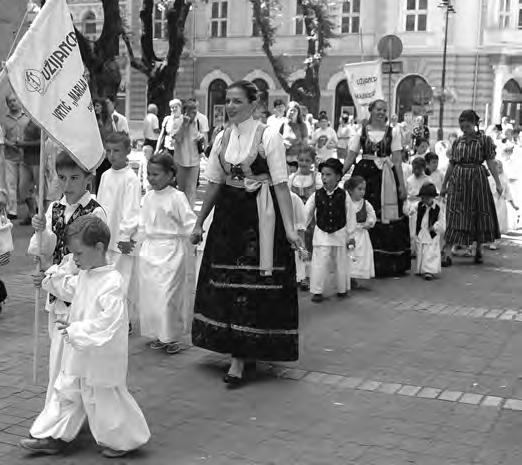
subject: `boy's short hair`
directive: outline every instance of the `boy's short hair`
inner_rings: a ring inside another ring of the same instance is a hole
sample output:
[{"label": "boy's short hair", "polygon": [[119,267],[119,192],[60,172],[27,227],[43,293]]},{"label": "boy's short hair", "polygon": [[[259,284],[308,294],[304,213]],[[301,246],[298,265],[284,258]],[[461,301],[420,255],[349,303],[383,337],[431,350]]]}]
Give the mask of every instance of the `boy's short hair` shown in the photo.
[{"label": "boy's short hair", "polygon": [[355,175],[357,176],[352,176],[347,180],[345,181],[344,186],[344,190],[351,192],[353,190],[358,186],[361,184],[366,182],[364,178],[361,176],[359,176]]},{"label": "boy's short hair", "polygon": [[175,164],[172,156],[167,150],[163,150],[158,153],[151,156],[147,164],[157,164],[162,167],[164,171],[172,171],[174,176],[175,176],[177,172]]},{"label": "boy's short hair", "polygon": [[424,157],[427,164],[431,163],[431,162],[436,160],[437,161],[439,160],[439,156],[436,153],[432,152],[428,152]]},{"label": "boy's short hair", "polygon": [[318,167],[318,171],[321,172],[325,168],[329,168],[333,170],[338,176],[342,177],[343,164],[340,160],[333,158],[328,158],[328,159],[320,163]]},{"label": "boy's short hair", "polygon": [[130,151],[131,147],[131,142],[128,134],[124,132],[113,132],[108,135],[105,139],[105,143],[120,144],[120,143],[123,145],[124,149]]},{"label": "boy's short hair", "polygon": [[77,218],[70,224],[66,227],[66,238],[68,243],[73,237],[78,237],[85,246],[94,247],[97,243],[101,243],[104,245],[104,249],[107,251],[111,236],[109,228],[103,220],[92,214],[88,214]]},{"label": "boy's short hair", "polygon": [[69,155],[67,151],[63,150],[57,154],[55,162],[55,167],[56,171],[64,169],[73,169],[77,168],[83,172],[86,177],[91,174],[90,172],[85,170],[84,168],[77,164],[75,160]]},{"label": "boy's short hair", "polygon": [[412,167],[419,167],[423,169],[425,169],[427,165],[425,159],[421,157],[416,157],[412,162]]}]

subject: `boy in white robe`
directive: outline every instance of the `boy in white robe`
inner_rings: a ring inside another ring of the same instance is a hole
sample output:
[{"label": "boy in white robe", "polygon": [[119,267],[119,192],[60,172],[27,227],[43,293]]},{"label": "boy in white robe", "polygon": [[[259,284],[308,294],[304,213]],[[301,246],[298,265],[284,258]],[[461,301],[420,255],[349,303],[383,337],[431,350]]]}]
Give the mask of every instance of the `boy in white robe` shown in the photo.
[{"label": "boy in white robe", "polygon": [[409,213],[414,220],[415,226],[415,233],[414,240],[417,258],[416,265],[416,273],[423,276],[427,280],[432,280],[435,274],[441,273],[441,259],[440,236],[444,234],[446,227],[444,203],[435,200],[438,194],[434,184],[429,183],[422,186],[419,192],[421,199],[417,204],[411,206]]},{"label": "boy in white robe", "polygon": [[[73,255],[73,260],[49,268],[42,283],[43,288],[71,303],[68,321],[58,319],[54,323],[65,341],[59,374],[48,396],[49,400],[29,431],[32,437],[20,441],[21,447],[35,453],[56,454],[63,450],[65,443],[72,441],[78,434],[86,418],[95,441],[104,448],[100,451],[104,457],[111,458],[121,457],[145,444],[150,438],[150,432],[142,412],[126,387],[128,352],[128,320],[122,288],[123,282],[121,275],[112,264],[107,263],[106,253],[110,238],[108,226],[100,219],[92,215],[86,215],[73,221],[67,228],[67,243]],[[80,270],[76,275],[74,267]]]},{"label": "boy in white robe", "polygon": [[312,302],[318,303],[323,301],[323,292],[330,273],[330,265],[334,268],[338,298],[346,298],[350,287],[350,272],[351,262],[348,258],[347,248],[355,247],[354,235],[356,224],[355,211],[350,196],[338,185],[342,175],[343,164],[338,159],[330,158],[318,166],[322,177],[323,187],[314,193],[305,204],[307,224],[315,217],[316,225],[314,230],[310,285],[310,291],[312,295]]},{"label": "boy in white robe", "polygon": [[105,145],[108,160],[111,164],[111,168],[103,173],[101,179],[98,191],[97,200],[103,207],[107,214],[107,221],[111,234],[111,239],[108,249],[108,255],[109,261],[113,262],[124,279],[124,294],[127,300],[130,324],[132,327],[137,320],[137,298],[136,285],[130,285],[133,281],[136,265],[135,253],[133,249],[139,222],[141,191],[140,181],[128,163],[128,156],[131,150],[131,143],[128,135],[124,133],[112,133],[106,138]]},{"label": "boy in white robe", "polygon": [[[420,199],[419,194],[420,189],[426,182],[430,182],[430,178],[426,174],[426,162],[424,157],[417,157],[412,162],[412,174],[406,179],[407,199],[403,207],[407,210],[411,209]],[[411,246],[412,253],[414,256],[415,246],[414,240],[415,232],[415,227],[414,220],[410,217],[409,225]]]},{"label": "boy in white robe", "polygon": [[[92,214],[106,221],[106,216],[105,212],[98,202],[93,199],[87,188],[92,180],[92,174],[83,170],[66,152],[62,151],[56,156],[55,165],[60,189],[64,194],[61,199],[50,204],[45,215],[36,214],[32,220],[32,225],[36,232],[41,232],[40,236],[36,233],[31,237],[28,253],[39,257],[43,271],[53,264],[58,265],[69,252],[66,242],[65,234],[66,226],[78,217],[88,214]],[[49,360],[49,388],[53,387],[61,361],[63,346],[63,339],[57,331],[54,322],[58,319],[66,320],[68,318],[70,303],[64,301],[55,295],[49,294],[46,300],[45,309],[49,315],[49,335],[51,342]],[[39,286],[44,275],[35,276],[35,285]]]}]

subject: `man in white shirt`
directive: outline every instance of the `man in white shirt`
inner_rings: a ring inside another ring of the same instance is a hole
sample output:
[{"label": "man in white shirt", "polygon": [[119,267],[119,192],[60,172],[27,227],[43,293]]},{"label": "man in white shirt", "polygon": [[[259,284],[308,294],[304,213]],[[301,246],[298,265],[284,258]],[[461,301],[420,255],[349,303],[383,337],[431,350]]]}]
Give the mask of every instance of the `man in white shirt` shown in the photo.
[{"label": "man in white shirt", "polygon": [[267,120],[267,125],[276,128],[278,131],[285,120],[286,108],[284,101],[280,99],[276,99],[274,102],[274,112]]},{"label": "man in white shirt", "polygon": [[158,110],[157,106],[154,104],[149,104],[147,108],[147,115],[145,116],[143,129],[144,141],[144,146],[148,145],[155,148],[158,140],[160,130],[159,125],[159,121],[157,116]]},{"label": "man in white shirt", "polygon": [[105,101],[107,109],[108,115],[109,113],[111,119],[114,132],[123,132],[129,135],[129,128],[127,120],[125,116],[119,113],[115,109],[115,100],[114,96],[108,96]]}]

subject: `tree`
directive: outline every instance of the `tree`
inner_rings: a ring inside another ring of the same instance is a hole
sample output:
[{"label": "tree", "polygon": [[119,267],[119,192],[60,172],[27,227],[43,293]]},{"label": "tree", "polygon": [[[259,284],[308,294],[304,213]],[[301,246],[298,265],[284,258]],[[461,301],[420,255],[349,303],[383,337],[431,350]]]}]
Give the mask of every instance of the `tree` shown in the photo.
[{"label": "tree", "polygon": [[326,54],[326,50],[331,46],[330,40],[334,35],[334,25],[330,18],[328,11],[330,0],[297,0],[297,4],[302,14],[307,43],[306,57],[303,63],[305,75],[302,86],[292,89],[289,80],[290,69],[287,63],[287,57],[280,55],[276,56],[273,51],[273,46],[276,41],[277,26],[275,20],[281,8],[278,0],[250,0],[253,8],[253,16],[255,27],[259,30],[262,41],[262,48],[272,67],[275,75],[283,90],[289,94],[295,93],[299,102],[307,105],[310,112],[316,115],[318,114],[321,95],[319,81],[320,67],[322,60]]},{"label": "tree", "polygon": [[148,78],[147,89],[147,103],[155,103],[158,107],[160,117],[168,113],[168,102],[172,99],[176,83],[177,73],[179,69],[182,53],[186,43],[185,32],[185,25],[188,14],[194,1],[182,0],[161,0],[158,6],[165,9],[165,14],[167,26],[168,51],[165,57],[158,58],[155,52],[153,42],[153,30],[154,0],[143,0],[140,13],[141,27],[141,58],[136,58],[131,45],[129,37],[125,34],[123,36],[129,55],[131,66],[145,74]]},{"label": "tree", "polygon": [[[125,26],[120,14],[119,0],[101,0],[104,14],[104,19],[101,33],[99,37],[93,41],[87,38],[75,27],[75,31],[81,56],[88,73],[90,90],[93,97],[104,98],[110,95],[116,96],[121,80],[121,74],[117,60],[119,55],[119,44],[120,37],[126,36]],[[45,0],[41,0],[41,6],[45,4]]]}]

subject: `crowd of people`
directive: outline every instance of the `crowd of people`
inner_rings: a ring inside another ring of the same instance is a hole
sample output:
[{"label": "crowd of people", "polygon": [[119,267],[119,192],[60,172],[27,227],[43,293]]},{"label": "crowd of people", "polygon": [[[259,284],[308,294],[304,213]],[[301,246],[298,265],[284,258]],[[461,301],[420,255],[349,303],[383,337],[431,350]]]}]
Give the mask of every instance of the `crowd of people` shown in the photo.
[{"label": "crowd of people", "polygon": [[[312,302],[320,304],[331,288],[341,300],[352,290],[368,289],[371,278],[404,275],[414,266],[414,273],[430,281],[452,264],[452,249],[474,250],[475,263],[483,263],[482,246],[499,247],[500,234],[515,225],[519,191],[516,164],[517,134],[507,125],[484,132],[479,127],[479,116],[472,110],[463,111],[459,119],[461,134],[432,145],[425,118],[406,114],[403,122],[387,114],[387,103],[379,99],[369,104],[369,118],[356,122],[354,115],[343,112],[336,130],[324,111],[316,119],[300,103],[275,100],[272,115],[258,106],[257,87],[247,80],[229,84],[226,96],[226,121],[212,131],[194,99],[169,101],[170,113],[160,122],[156,105],[149,104],[143,127],[143,150],[147,161],[145,190],[129,163],[131,144],[127,119],[115,111],[113,99],[95,100],[95,110],[107,155],[95,174],[84,171],[69,154],[53,142],[43,151],[49,174],[45,212],[36,212],[35,196],[41,139],[38,128],[27,119],[14,96],[7,97],[9,112],[3,123],[7,187],[0,190],[0,201],[12,220],[17,216],[17,182],[27,179],[24,198],[35,233],[29,243],[29,253],[39,257],[43,271],[33,281],[46,290],[50,340],[49,381],[44,408],[20,445],[31,452],[58,454],[78,433],[86,417],[104,457],[120,457],[148,442],[150,434],[144,415],[126,388],[128,334],[137,333],[148,339],[149,349],[173,355],[194,345],[230,356],[230,364],[223,381],[230,390],[242,387],[258,361],[295,361],[299,357],[298,290],[310,292]],[[204,202],[198,214],[194,211],[199,175],[207,179]],[[196,271],[197,278],[195,302],[188,277]],[[200,173],[200,159],[208,156],[205,172]]]}]

